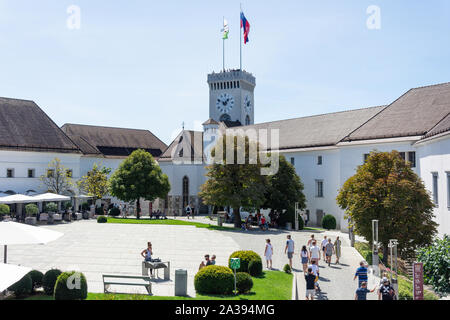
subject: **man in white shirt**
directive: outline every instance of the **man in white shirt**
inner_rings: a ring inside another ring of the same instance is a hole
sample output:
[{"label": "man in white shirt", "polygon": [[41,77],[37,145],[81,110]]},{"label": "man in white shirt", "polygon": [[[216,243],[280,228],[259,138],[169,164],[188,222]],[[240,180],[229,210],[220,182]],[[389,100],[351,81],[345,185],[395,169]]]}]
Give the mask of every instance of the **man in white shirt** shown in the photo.
[{"label": "man in white shirt", "polygon": [[320,258],[320,249],[317,245],[317,243],[315,240],[312,242],[312,246],[309,248],[310,252],[310,257],[311,263],[315,263],[317,266],[318,268],[318,262]]},{"label": "man in white shirt", "polygon": [[289,261],[289,264],[292,270],[292,260],[294,253],[294,242],[291,238],[291,235],[288,235],[285,249],[285,254],[287,253]]}]

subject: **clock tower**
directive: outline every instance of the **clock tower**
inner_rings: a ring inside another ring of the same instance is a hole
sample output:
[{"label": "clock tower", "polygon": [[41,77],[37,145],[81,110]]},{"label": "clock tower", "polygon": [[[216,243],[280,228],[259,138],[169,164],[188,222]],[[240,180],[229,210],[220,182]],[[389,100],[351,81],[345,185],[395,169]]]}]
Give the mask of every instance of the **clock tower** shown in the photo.
[{"label": "clock tower", "polygon": [[209,117],[214,120],[219,122],[224,121],[239,121],[241,125],[249,125],[254,124],[254,91],[256,84],[255,76],[245,71],[237,70],[230,70],[217,73],[208,74],[208,83],[210,92],[209,113]]}]

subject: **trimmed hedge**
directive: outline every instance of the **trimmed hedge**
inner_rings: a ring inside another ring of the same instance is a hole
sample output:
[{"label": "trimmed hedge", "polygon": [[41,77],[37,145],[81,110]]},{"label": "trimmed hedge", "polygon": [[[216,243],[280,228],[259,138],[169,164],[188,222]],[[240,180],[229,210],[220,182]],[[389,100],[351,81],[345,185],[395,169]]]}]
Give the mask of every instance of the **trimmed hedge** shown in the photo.
[{"label": "trimmed hedge", "polygon": [[84,274],[76,271],[69,272],[65,272],[59,275],[56,282],[54,290],[54,300],[85,300],[87,297],[87,282]]},{"label": "trimmed hedge", "polygon": [[3,215],[8,215],[10,212],[10,207],[8,205],[4,204],[0,204],[0,216]]},{"label": "trimmed hedge", "polygon": [[292,270],[289,264],[286,264],[283,269],[283,271],[290,274],[292,271]]},{"label": "trimmed hedge", "polygon": [[32,280],[32,289],[36,289],[37,288],[42,287],[44,274],[41,272],[37,270],[33,270],[29,272],[29,274]]},{"label": "trimmed hedge", "polygon": [[34,216],[38,214],[39,212],[39,211],[38,207],[34,204],[28,204],[25,206],[25,210],[28,217]]},{"label": "trimmed hedge", "polygon": [[256,277],[261,276],[263,271],[263,266],[262,261],[258,260],[251,260],[248,266],[248,272],[251,276]]},{"label": "trimmed hedge", "polygon": [[107,218],[104,216],[99,216],[97,219],[97,223],[107,223]]},{"label": "trimmed hedge", "polygon": [[95,214],[98,215],[103,215],[104,213],[104,212],[102,207],[96,207],[95,210]]},{"label": "trimmed hedge", "polygon": [[243,293],[249,293],[253,286],[253,281],[250,275],[250,274],[243,272],[239,272],[237,273],[236,274],[236,286],[238,293],[242,294]]},{"label": "trimmed hedge", "polygon": [[62,272],[60,270],[56,269],[51,269],[45,273],[42,281],[43,283],[43,288],[46,295],[53,295],[54,291],[54,289],[57,279]]},{"label": "trimmed hedge", "polygon": [[119,216],[120,215],[120,211],[119,208],[114,207],[110,209],[108,213],[108,215],[115,217]]},{"label": "trimmed hedge", "polygon": [[261,258],[256,252],[252,251],[236,251],[231,254],[229,258],[229,266],[231,269],[231,259],[234,258],[239,258],[240,260],[240,268],[235,271],[237,272],[249,272],[249,264],[252,260],[256,260],[261,262],[262,265],[262,260]]},{"label": "trimmed hedge", "polygon": [[55,203],[52,202],[45,205],[45,210],[47,213],[51,212],[56,213],[58,210],[58,205]]},{"label": "trimmed hedge", "polygon": [[8,288],[8,290],[14,292],[14,293],[16,297],[23,297],[31,294],[32,290],[32,279],[30,275],[28,274],[27,273],[24,277],[14,284]]},{"label": "trimmed hedge", "polygon": [[327,230],[332,230],[336,229],[336,225],[337,225],[335,216],[329,215],[325,215],[322,220],[322,227]]},{"label": "trimmed hedge", "polygon": [[234,288],[234,275],[231,269],[224,266],[220,266],[212,265],[203,268],[199,270],[194,279],[194,284],[196,292],[200,294],[221,294],[226,295],[232,293]]}]

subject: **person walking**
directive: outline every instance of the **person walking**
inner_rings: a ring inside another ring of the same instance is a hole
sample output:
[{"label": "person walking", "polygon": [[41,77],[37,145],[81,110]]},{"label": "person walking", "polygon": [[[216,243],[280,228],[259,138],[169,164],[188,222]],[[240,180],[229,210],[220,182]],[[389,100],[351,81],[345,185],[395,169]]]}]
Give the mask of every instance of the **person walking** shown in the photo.
[{"label": "person walking", "polygon": [[266,259],[267,269],[272,269],[272,263],[273,247],[270,241],[270,239],[266,239],[266,243],[264,255]]},{"label": "person walking", "polygon": [[334,247],[336,258],[336,264],[339,264],[339,260],[341,256],[341,243],[342,245],[340,238],[339,240],[339,236],[338,235],[334,243]]},{"label": "person walking", "polygon": [[313,274],[314,274],[315,278],[314,282],[315,284],[315,289],[318,291],[320,291],[320,287],[318,282],[319,280],[319,276],[320,272],[319,267],[316,263],[316,261],[312,261],[311,263],[312,264],[308,266],[308,269],[311,269]]},{"label": "person walking", "polygon": [[334,251],[334,246],[332,242],[331,238],[328,238],[328,242],[325,247],[326,260],[326,264],[327,262],[329,267],[331,263],[331,261],[332,255]]},{"label": "person walking", "polygon": [[309,258],[309,254],[307,249],[306,246],[303,246],[300,252],[300,256],[302,265],[303,265],[303,269],[304,273],[307,273],[308,267]]},{"label": "person walking", "polygon": [[320,259],[320,249],[317,245],[317,241],[316,243],[315,239],[312,243],[311,247],[309,248],[310,254],[310,259],[311,263],[313,263],[315,262],[317,266]]},{"label": "person walking", "polygon": [[315,290],[316,275],[313,272],[312,268],[308,268],[307,270],[307,274],[305,271],[306,289],[306,300],[314,300]]},{"label": "person walking", "polygon": [[291,235],[287,235],[287,240],[285,250],[285,255],[287,252],[287,255],[289,260],[289,264],[292,270],[292,260],[294,253],[295,248],[294,247],[294,241],[291,239]]},{"label": "person walking", "polygon": [[360,266],[356,271],[354,278],[354,281],[358,276],[358,287],[361,287],[362,282],[366,282],[367,284],[368,278],[368,274],[367,264],[365,261],[361,261],[360,264]]},{"label": "person walking", "polygon": [[307,247],[310,247],[312,243],[315,239],[314,240],[314,235],[313,233],[307,243]]},{"label": "person walking", "polygon": [[355,296],[355,300],[367,300],[367,293],[372,293],[377,289],[375,288],[372,290],[367,289],[367,282],[362,282],[361,285],[361,287],[356,290]]},{"label": "person walking", "polygon": [[394,300],[395,298],[395,291],[393,287],[392,287],[388,278],[383,278],[383,283],[379,289],[378,294],[379,301],[380,300]]},{"label": "person walking", "polygon": [[323,255],[323,260],[326,261],[325,248],[328,242],[327,237],[325,234],[324,238],[321,243],[321,247]]},{"label": "person walking", "polygon": [[192,209],[191,208],[189,204],[188,204],[185,209],[186,214],[187,218],[188,220],[191,214]]}]

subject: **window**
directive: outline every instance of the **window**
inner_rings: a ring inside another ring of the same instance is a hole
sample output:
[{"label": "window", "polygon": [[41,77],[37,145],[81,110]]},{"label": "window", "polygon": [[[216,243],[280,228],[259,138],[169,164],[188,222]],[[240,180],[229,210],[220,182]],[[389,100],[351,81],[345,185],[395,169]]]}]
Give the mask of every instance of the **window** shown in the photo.
[{"label": "window", "polygon": [[178,156],[181,158],[182,158],[184,154],[183,150],[182,148],[179,152]]},{"label": "window", "polygon": [[364,154],[364,162],[367,162],[368,158],[369,158],[370,154]]},{"label": "window", "polygon": [[450,172],[447,172],[447,206],[450,210]]},{"label": "window", "polygon": [[183,208],[185,208],[189,203],[189,178],[186,176],[185,176],[182,181],[182,186],[183,204]]},{"label": "window", "polygon": [[408,160],[411,166],[411,168],[415,168],[416,166],[416,153],[414,152],[408,152]]},{"label": "window", "polygon": [[404,160],[406,160],[406,153],[404,152],[400,152],[400,157]]},{"label": "window", "polygon": [[317,161],[317,165],[322,165],[322,159],[323,161],[322,156],[318,156]]},{"label": "window", "polygon": [[67,170],[66,172],[66,176],[70,178],[74,177],[73,176],[73,170]]},{"label": "window", "polygon": [[245,125],[250,125],[250,117],[247,115],[245,119]]},{"label": "window", "polygon": [[35,176],[35,170],[33,169],[28,169],[28,178],[34,178]]},{"label": "window", "polygon": [[7,174],[7,178],[14,178],[14,169],[7,169],[7,173],[5,174]]},{"label": "window", "polygon": [[434,172],[436,173],[432,173],[433,179],[433,200],[436,205],[438,205],[438,173]]},{"label": "window", "polygon": [[323,180],[316,180],[316,197],[321,198],[323,198]]},{"label": "window", "polygon": [[236,87],[240,88],[240,81],[237,82],[238,86]]},{"label": "window", "polygon": [[296,158],[292,157],[290,159],[291,164],[294,165],[295,165],[295,159]]}]

